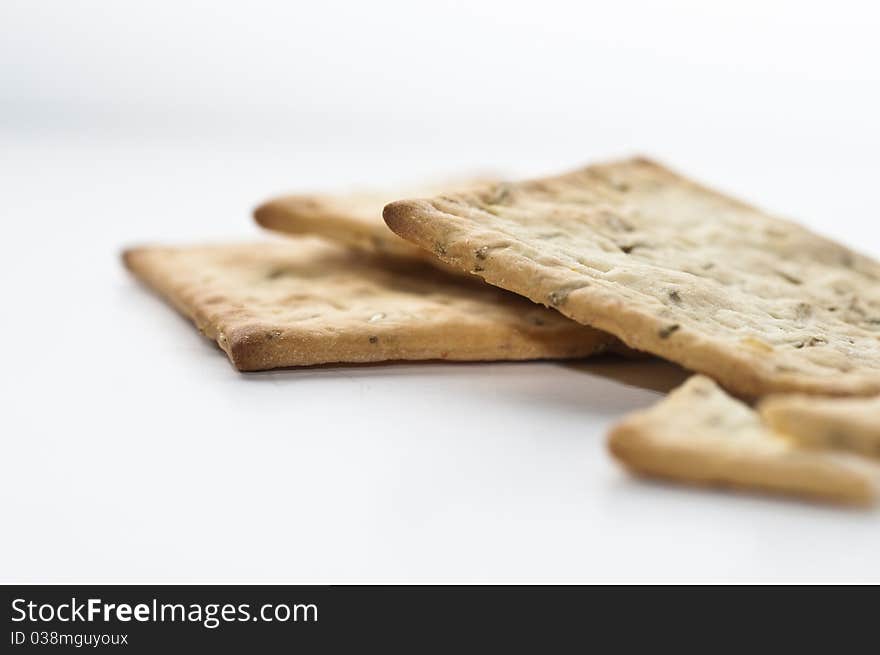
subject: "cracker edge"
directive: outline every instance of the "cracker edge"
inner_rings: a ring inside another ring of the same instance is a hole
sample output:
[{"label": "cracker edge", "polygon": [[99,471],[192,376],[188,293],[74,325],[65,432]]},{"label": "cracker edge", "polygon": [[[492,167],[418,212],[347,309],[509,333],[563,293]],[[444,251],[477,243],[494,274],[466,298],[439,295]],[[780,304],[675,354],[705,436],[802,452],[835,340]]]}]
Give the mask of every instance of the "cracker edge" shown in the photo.
[{"label": "cracker edge", "polygon": [[259,343],[254,330],[236,330],[230,335],[223,332],[193,303],[186,302],[180,289],[174,283],[170,282],[147,261],[150,252],[169,250],[160,246],[143,246],[123,249],[121,257],[126,268],[134,274],[137,279],[170,304],[179,314],[193,322],[200,333],[213,341],[227,356],[235,368],[240,371],[262,370],[257,363],[265,354],[264,350],[254,346]]}]

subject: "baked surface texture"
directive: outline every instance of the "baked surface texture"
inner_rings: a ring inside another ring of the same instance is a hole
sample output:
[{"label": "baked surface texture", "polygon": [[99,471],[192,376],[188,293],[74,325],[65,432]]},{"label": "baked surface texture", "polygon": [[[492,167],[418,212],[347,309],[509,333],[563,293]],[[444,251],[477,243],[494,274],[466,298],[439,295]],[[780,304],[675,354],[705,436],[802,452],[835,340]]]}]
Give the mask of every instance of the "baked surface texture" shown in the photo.
[{"label": "baked surface texture", "polygon": [[776,430],[785,434],[803,445],[818,448],[848,450],[874,457],[880,457],[880,397],[870,398],[822,398],[800,395],[770,396],[760,404],[759,410],[764,422]]},{"label": "baked surface texture", "polygon": [[328,363],[355,363],[394,360],[516,360],[581,357],[601,351],[613,337],[571,321],[556,312],[474,279],[446,275],[425,264],[364,255],[314,239],[292,239],[287,242],[191,247],[149,247],[127,250],[123,256],[126,266],[196,324],[203,333],[216,341],[239,370],[247,371]]},{"label": "baked surface texture", "polygon": [[[321,236],[363,251],[412,258],[440,264],[436,257],[401,238],[388,229],[382,218],[383,206],[397,199],[442,193],[447,187],[440,185],[428,185],[420,187],[391,191],[364,191],[335,194],[291,194],[271,199],[254,209],[254,218],[259,225],[270,230],[285,234]],[[489,178],[474,178],[469,180],[449,181],[449,189],[466,190],[493,183]]]},{"label": "baked surface texture", "polygon": [[868,395],[880,393],[880,263],[785,220],[780,219],[695,183],[643,157],[588,167],[562,176],[515,183],[498,183],[475,191],[393,202],[384,209],[385,221],[394,232],[459,269],[473,272],[491,283],[555,308],[577,321],[610,332],[634,349],[646,351],[710,376],[741,397],[754,397],[782,390],[831,395]]},{"label": "baked surface texture", "polygon": [[694,483],[771,491],[860,504],[870,502],[875,498],[880,469],[875,463],[856,455],[803,448],[765,426],[755,410],[728,395],[714,381],[697,374],[650,409],[629,416],[611,430],[608,445],[613,455],[637,473]]}]

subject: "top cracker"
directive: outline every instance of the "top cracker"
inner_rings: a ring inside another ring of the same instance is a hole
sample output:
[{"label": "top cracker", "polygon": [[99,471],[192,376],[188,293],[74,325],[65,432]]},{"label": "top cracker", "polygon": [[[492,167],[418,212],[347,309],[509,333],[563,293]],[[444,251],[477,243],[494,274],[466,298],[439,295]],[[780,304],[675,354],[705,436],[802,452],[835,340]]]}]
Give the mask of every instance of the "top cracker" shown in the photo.
[{"label": "top cracker", "polygon": [[880,264],[798,226],[695,183],[651,161],[639,158],[584,168],[565,175],[519,183],[490,185],[480,190],[391,203],[384,210],[385,221],[393,231],[450,264],[477,274],[492,283],[554,308],[577,321],[611,332],[633,348],[649,351],[712,377],[737,394],[753,397],[782,390],[835,395],[865,395],[880,392]]}]

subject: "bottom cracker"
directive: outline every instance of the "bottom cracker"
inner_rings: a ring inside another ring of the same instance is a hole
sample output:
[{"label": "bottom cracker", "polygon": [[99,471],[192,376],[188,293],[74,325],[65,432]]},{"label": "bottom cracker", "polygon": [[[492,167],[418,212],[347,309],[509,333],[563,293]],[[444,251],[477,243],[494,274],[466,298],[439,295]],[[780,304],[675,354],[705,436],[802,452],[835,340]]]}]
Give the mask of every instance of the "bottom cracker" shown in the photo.
[{"label": "bottom cracker", "polygon": [[172,248],[137,248],[124,252],[124,261],[130,270],[196,323],[200,330],[218,343],[238,369],[246,371],[330,363],[360,363],[396,360],[453,360],[466,361],[576,358],[594,354],[616,340],[609,335],[576,323],[555,312],[478,280],[447,275],[423,263],[358,254],[342,247],[309,239],[291,239],[284,242]]},{"label": "bottom cracker", "polygon": [[757,412],[726,394],[709,378],[697,375],[693,377],[652,408],[629,416],[611,430],[609,446],[614,456],[636,472],[694,483],[719,485],[786,493],[851,503],[869,503],[875,498],[880,467],[854,455],[804,449],[763,425]]}]

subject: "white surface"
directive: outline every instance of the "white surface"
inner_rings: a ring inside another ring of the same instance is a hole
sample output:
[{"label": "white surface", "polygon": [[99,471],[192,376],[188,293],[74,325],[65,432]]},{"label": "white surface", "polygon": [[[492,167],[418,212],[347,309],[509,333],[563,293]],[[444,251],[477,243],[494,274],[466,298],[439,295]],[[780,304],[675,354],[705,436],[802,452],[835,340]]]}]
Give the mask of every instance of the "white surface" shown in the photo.
[{"label": "white surface", "polygon": [[2,294],[3,402],[0,471],[0,582],[533,582],[880,581],[880,512],[843,510],[775,499],[678,488],[633,480],[604,451],[604,430],[618,417],[661,396],[633,383],[676,374],[662,364],[600,362],[593,364],[400,365],[237,374],[212,344],[129,277],[117,262],[123,245],[147,241],[174,243],[258,236],[247,215],[253,204],[277,191],[407,181],[477,169],[536,175],[638,150],[664,160],[690,174],[880,256],[877,201],[880,102],[876,16],[838,2],[830,16],[801,3],[606,3],[572,9],[556,2],[518,3],[311,3],[235,10],[235,4],[6,2],[0,8],[0,214],[3,218]]}]

